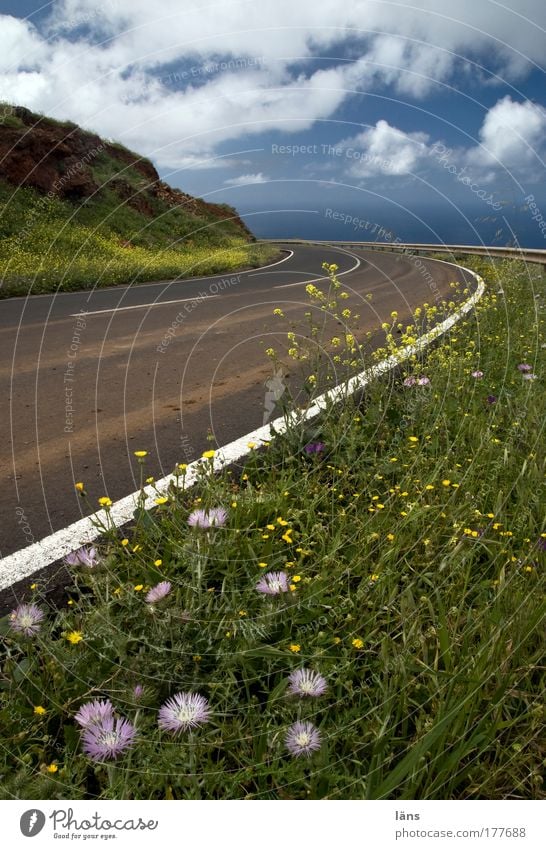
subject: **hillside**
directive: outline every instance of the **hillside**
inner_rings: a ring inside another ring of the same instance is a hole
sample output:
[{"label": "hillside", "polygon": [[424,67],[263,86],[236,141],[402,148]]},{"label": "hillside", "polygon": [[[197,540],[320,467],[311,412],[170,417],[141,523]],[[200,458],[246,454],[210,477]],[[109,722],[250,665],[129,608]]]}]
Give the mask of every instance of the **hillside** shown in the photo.
[{"label": "hillside", "polygon": [[108,141],[69,122],[59,122],[22,108],[3,105],[0,118],[0,296],[72,289],[164,278],[194,276],[260,264],[271,257],[272,248],[259,246],[233,207],[208,203],[163,183],[152,162],[114,142]]}]

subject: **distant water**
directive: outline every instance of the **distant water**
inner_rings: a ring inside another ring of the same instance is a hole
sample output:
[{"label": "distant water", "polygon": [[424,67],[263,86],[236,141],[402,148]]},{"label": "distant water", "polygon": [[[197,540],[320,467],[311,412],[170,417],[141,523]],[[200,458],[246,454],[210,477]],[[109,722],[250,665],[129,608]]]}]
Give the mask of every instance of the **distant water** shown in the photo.
[{"label": "distant water", "polygon": [[[464,214],[457,217],[434,209],[428,216],[425,211],[420,214],[421,222],[410,216],[405,217],[394,215],[390,212],[381,214],[357,210],[343,211],[344,220],[337,220],[327,211],[269,211],[265,213],[240,210],[241,215],[254,234],[259,238],[283,239],[295,238],[325,240],[370,241],[392,241],[434,243],[500,246],[515,245],[515,238],[521,247],[546,249],[546,240],[528,212],[520,209],[488,214],[489,210],[475,209]],[[390,240],[386,234],[387,230],[390,234]]]}]

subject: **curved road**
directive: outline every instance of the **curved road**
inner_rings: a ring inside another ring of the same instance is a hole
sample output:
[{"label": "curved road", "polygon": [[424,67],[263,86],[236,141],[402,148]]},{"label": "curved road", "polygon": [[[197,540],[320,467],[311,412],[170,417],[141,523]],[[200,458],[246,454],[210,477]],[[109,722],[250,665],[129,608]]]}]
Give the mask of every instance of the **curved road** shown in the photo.
[{"label": "curved road", "polygon": [[[196,460],[207,447],[207,431],[221,445],[263,424],[266,383],[273,369],[263,350],[286,343],[287,321],[298,322],[309,307],[304,284],[323,276],[322,262],[337,262],[344,286],[352,293],[346,304],[361,314],[359,332],[376,331],[395,308],[403,322],[416,306],[450,292],[449,282],[465,275],[447,264],[385,252],[306,246],[284,246],[284,261],[262,269],[207,278],[6,300],[0,303],[0,336],[2,395],[1,510],[0,557],[11,553],[80,518],[85,505],[74,490],[74,481],[84,481],[93,503],[105,493],[114,501],[138,488],[139,468],[132,451],[147,449],[146,474],[159,478],[171,472],[176,462]],[[282,307],[286,322],[272,315],[274,307]]]}]

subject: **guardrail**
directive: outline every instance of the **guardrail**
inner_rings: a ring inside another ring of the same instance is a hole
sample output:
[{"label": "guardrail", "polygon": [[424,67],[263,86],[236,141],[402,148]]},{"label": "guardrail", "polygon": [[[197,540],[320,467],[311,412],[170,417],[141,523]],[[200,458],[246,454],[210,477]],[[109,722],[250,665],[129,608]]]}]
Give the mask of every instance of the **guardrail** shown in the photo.
[{"label": "guardrail", "polygon": [[266,239],[261,241],[291,244],[320,244],[365,249],[371,249],[406,252],[415,255],[430,253],[465,254],[471,254],[493,258],[506,258],[519,259],[523,261],[542,264],[546,271],[546,250],[511,247],[456,245],[392,242],[365,242],[297,239]]}]

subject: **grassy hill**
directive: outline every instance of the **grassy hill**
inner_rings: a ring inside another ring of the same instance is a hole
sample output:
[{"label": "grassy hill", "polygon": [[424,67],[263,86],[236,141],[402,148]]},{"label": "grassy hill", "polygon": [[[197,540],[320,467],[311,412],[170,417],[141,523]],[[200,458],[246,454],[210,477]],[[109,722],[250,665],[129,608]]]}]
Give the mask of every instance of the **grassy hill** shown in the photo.
[{"label": "grassy hill", "polygon": [[257,243],[232,206],[206,203],[162,182],[152,162],[118,144],[108,141],[69,122],[59,122],[22,108],[0,105],[0,297],[85,288],[156,279],[189,277],[260,265],[271,258],[274,249]]}]

